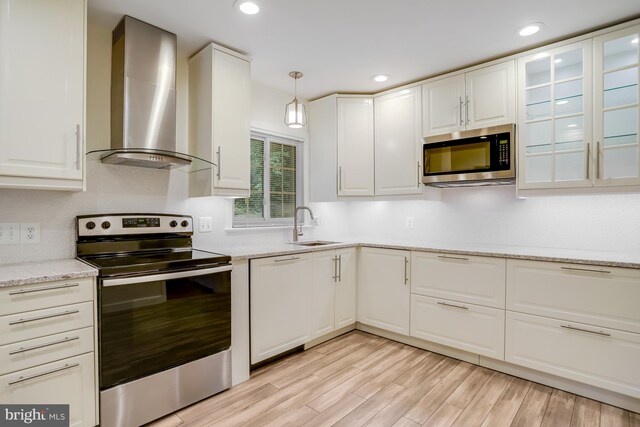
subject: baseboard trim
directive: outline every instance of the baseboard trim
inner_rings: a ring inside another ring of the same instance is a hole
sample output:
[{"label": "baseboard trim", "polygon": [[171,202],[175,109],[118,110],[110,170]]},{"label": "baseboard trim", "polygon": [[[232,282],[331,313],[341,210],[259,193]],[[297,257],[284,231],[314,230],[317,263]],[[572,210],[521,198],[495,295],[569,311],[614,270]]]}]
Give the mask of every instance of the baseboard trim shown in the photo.
[{"label": "baseboard trim", "polygon": [[330,333],[317,338],[309,342],[304,345],[304,350],[306,350],[344,334],[356,329],[356,323],[352,324],[337,330]]}]

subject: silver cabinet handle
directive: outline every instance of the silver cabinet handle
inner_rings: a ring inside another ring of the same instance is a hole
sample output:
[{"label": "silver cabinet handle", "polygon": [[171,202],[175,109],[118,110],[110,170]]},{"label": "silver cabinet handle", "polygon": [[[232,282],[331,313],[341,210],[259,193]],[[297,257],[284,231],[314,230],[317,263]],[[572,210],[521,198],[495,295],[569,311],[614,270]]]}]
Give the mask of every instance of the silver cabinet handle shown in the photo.
[{"label": "silver cabinet handle", "polygon": [[274,262],[283,262],[296,260],[301,259],[298,257],[291,257],[287,258],[275,259]]},{"label": "silver cabinet handle", "polygon": [[48,343],[37,345],[30,347],[26,347],[10,352],[9,351],[9,355],[13,355],[22,353],[51,346],[65,343],[77,340],[79,340],[79,336],[73,337],[65,337],[64,339]]},{"label": "silver cabinet handle", "polygon": [[596,141],[596,178],[600,180],[600,141]]},{"label": "silver cabinet handle", "polygon": [[465,107],[465,116],[467,126],[470,122],[469,115],[469,97],[467,96],[465,96],[466,100]]},{"label": "silver cabinet handle", "polygon": [[466,310],[470,309],[466,306],[462,305],[458,305],[440,301],[438,301],[437,304],[440,305],[455,308]]},{"label": "silver cabinet handle", "polygon": [[77,124],[76,127],[76,169],[80,171],[80,165],[81,161],[82,149],[81,151],[82,146],[81,129],[80,124]]},{"label": "silver cabinet handle", "polygon": [[417,187],[420,188],[421,181],[420,170],[420,163],[418,160],[417,165]]},{"label": "silver cabinet handle", "polygon": [[404,267],[404,281],[405,285],[407,284],[408,280],[407,267],[409,262],[407,258],[408,257],[404,257],[404,262],[405,260]]},{"label": "silver cabinet handle", "polygon": [[342,191],[342,170],[341,166],[339,166],[338,171],[338,190],[341,191]]},{"label": "silver cabinet handle", "polygon": [[341,282],[341,255],[338,255],[338,267],[337,271],[338,275],[338,281]]},{"label": "silver cabinet handle", "polygon": [[469,261],[469,258],[465,257],[452,256],[444,255],[438,255],[437,257],[442,259],[446,259],[459,260]]},{"label": "silver cabinet handle", "polygon": [[462,126],[464,125],[463,116],[462,118],[463,101],[462,97],[459,97],[459,112],[460,122],[460,126]]},{"label": "silver cabinet handle", "polygon": [[610,337],[612,335],[609,333],[607,333],[603,331],[594,331],[575,327],[569,324],[568,325],[564,325],[560,324],[561,328],[577,331],[582,332],[589,333],[597,335]]},{"label": "silver cabinet handle", "polygon": [[221,148],[222,147],[218,146],[217,150],[216,154],[217,153],[217,176],[218,180],[220,180],[221,174]]},{"label": "silver cabinet handle", "polygon": [[41,320],[58,317],[79,313],[79,308],[74,310],[69,310],[64,312],[34,317],[29,318],[25,319],[21,319],[9,323],[10,326],[27,323],[35,321]]},{"label": "silver cabinet handle", "polygon": [[596,273],[607,274],[611,274],[611,271],[607,270],[595,269],[580,268],[574,267],[561,267],[562,270],[571,271],[589,272]]},{"label": "silver cabinet handle", "polygon": [[18,291],[9,292],[9,295],[18,295],[37,292],[52,290],[68,288],[80,286],[79,285],[78,283],[69,283],[71,284],[57,285],[44,287],[18,290]]},{"label": "silver cabinet handle", "polygon": [[62,371],[77,367],[81,364],[78,363],[74,363],[70,364],[65,364],[63,367],[57,368],[37,374],[26,377],[21,377],[17,380],[12,381],[8,383],[9,386],[24,382],[33,379],[37,378]]},{"label": "silver cabinet handle", "polygon": [[590,176],[590,165],[591,147],[591,143],[589,142],[587,142],[587,146],[586,165],[586,179],[588,180]]},{"label": "silver cabinet handle", "polygon": [[334,281],[334,283],[337,282],[337,262],[338,258],[339,257],[335,256],[332,258],[333,262],[334,272],[332,278]]}]

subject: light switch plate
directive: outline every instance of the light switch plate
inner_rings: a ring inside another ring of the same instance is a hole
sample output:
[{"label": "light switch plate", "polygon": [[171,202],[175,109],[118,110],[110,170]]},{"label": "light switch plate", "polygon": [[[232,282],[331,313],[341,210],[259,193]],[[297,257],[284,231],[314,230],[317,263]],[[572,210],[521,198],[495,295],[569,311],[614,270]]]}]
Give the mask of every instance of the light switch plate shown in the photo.
[{"label": "light switch plate", "polygon": [[202,233],[207,233],[212,231],[212,217],[200,217],[199,220],[199,231]]},{"label": "light switch plate", "polygon": [[23,244],[35,244],[40,243],[40,223],[20,223],[20,242]]},{"label": "light switch plate", "polygon": [[19,244],[20,242],[20,223],[0,223],[0,245]]}]

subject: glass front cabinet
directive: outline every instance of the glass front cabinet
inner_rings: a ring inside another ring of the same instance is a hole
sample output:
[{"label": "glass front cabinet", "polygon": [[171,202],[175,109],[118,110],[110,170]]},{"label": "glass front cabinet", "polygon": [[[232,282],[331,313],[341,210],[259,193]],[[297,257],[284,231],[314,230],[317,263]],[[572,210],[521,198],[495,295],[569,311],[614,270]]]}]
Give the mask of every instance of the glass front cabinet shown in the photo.
[{"label": "glass front cabinet", "polygon": [[638,138],[639,110],[639,97],[638,82],[640,69],[639,65],[638,42],[640,26],[635,26],[588,40],[538,52],[518,60],[519,103],[518,186],[520,190],[569,189],[579,188],[640,186],[640,150]]}]

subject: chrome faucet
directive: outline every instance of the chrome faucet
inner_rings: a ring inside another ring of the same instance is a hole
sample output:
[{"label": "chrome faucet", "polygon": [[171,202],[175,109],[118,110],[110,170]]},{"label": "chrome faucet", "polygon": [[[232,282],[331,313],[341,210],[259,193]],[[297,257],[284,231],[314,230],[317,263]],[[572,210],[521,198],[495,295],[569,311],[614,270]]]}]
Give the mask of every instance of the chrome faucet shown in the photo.
[{"label": "chrome faucet", "polygon": [[297,220],[298,216],[298,212],[301,210],[307,210],[309,213],[312,220],[314,219],[314,216],[312,211],[309,207],[305,206],[298,206],[295,210],[294,217],[293,238],[293,242],[297,242],[298,240],[298,236],[302,236],[303,235],[302,230],[302,225],[300,225],[300,229],[298,231],[298,224]]}]

